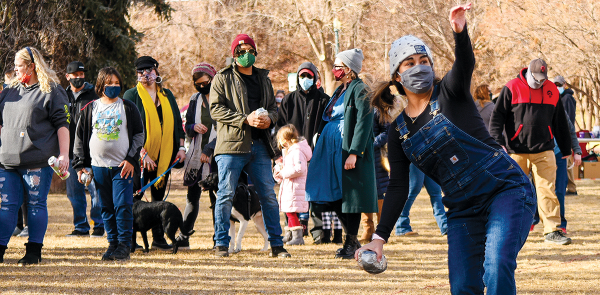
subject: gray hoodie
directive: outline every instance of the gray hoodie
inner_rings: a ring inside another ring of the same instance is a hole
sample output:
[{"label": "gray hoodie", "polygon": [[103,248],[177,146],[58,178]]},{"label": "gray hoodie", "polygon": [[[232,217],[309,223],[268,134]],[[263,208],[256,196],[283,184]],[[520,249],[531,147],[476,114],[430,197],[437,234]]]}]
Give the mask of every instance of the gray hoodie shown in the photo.
[{"label": "gray hoodie", "polygon": [[2,127],[0,133],[1,144],[0,149],[0,165],[7,168],[22,169],[42,168],[48,165],[48,158],[59,155],[59,148],[57,130],[62,127],[69,128],[70,116],[66,92],[60,85],[52,83],[51,88],[51,93],[43,93],[40,89],[38,84],[26,87],[21,84],[7,89],[0,94],[0,123]]}]

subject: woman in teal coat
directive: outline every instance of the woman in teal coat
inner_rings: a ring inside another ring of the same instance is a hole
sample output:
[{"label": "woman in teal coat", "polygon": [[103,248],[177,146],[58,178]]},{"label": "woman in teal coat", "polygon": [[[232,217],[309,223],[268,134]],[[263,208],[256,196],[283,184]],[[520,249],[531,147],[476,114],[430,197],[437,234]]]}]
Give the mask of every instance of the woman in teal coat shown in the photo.
[{"label": "woman in teal coat", "polygon": [[313,212],[317,214],[326,211],[335,211],[339,217],[346,234],[346,238],[343,248],[337,251],[336,258],[352,259],[355,251],[360,247],[357,237],[358,230],[360,225],[361,213],[377,213],[377,198],[373,144],[373,114],[370,103],[368,86],[357,76],[362,66],[363,55],[361,49],[352,49],[339,53],[336,57],[333,70],[336,80],[342,82],[332,97],[322,117],[320,132],[309,167],[306,186],[306,199],[310,201]]}]

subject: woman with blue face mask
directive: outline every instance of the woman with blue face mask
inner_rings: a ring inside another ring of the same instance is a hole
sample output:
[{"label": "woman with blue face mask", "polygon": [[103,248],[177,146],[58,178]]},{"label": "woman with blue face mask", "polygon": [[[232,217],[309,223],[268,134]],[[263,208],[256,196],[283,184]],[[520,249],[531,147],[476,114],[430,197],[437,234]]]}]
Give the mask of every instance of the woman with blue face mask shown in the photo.
[{"label": "woman with blue face mask", "polygon": [[471,8],[471,3],[451,8],[449,17],[455,40],[455,61],[451,70],[441,80],[435,79],[433,58],[429,49],[420,39],[409,35],[394,41],[389,54],[391,81],[381,85],[373,94],[372,105],[378,109],[384,119],[390,119],[390,111],[394,110],[394,98],[389,88],[393,86],[408,99],[408,104],[390,126],[388,140],[390,171],[390,180],[382,211],[382,216],[371,243],[361,248],[375,251],[380,259],[383,249],[405,204],[409,188],[409,168],[411,163],[441,186],[444,193],[443,202],[447,209],[447,220],[448,262],[451,294],[483,294],[486,287],[488,294],[517,294],[514,276],[517,255],[527,238],[536,204],[533,188],[527,177],[519,167],[490,136],[477,110],[470,92],[471,79],[475,64],[474,54],[467,30],[465,12]]}]

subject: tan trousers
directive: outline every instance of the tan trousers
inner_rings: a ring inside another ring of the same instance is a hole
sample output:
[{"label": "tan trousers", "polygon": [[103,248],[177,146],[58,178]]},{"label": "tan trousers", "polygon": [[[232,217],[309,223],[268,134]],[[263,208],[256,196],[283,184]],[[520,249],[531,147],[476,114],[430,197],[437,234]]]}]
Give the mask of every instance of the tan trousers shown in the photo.
[{"label": "tan trousers", "polygon": [[[572,193],[577,192],[576,183],[575,185],[574,178],[574,171],[575,167],[572,167],[573,168],[567,170],[568,176],[568,180],[567,191]],[[567,160],[567,167],[571,167],[573,165],[574,160],[572,154]]]},{"label": "tan trousers", "polygon": [[515,160],[526,174],[532,173],[537,194],[539,216],[544,226],[544,234],[550,233],[556,231],[559,226],[561,221],[560,216],[560,205],[555,193],[556,169],[557,169],[555,156],[553,150],[547,151],[535,154],[510,154],[511,158]]}]

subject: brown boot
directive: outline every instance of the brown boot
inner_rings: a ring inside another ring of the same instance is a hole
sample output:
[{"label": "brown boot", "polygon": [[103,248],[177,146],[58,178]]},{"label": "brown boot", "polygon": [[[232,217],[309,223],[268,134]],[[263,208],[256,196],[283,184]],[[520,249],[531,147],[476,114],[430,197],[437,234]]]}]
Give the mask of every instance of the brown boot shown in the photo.
[{"label": "brown boot", "polygon": [[377,215],[377,223],[381,222],[380,221],[380,220],[382,209],[383,204],[384,200],[382,199],[378,199],[378,211],[376,215]]},{"label": "brown boot", "polygon": [[362,213],[361,222],[361,223],[363,227],[363,233],[360,239],[360,242],[364,244],[367,243],[371,242],[372,236],[375,230],[373,220],[373,213]]}]

